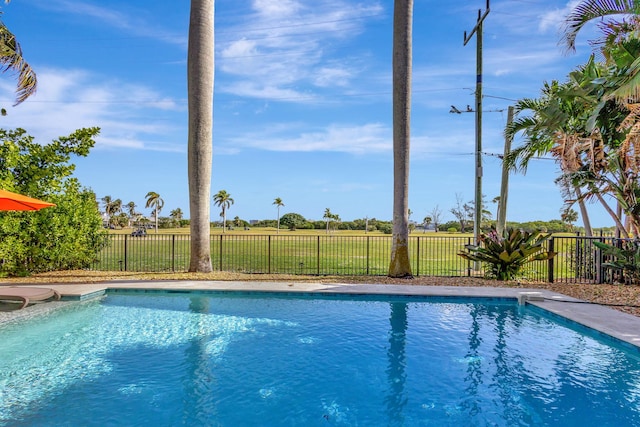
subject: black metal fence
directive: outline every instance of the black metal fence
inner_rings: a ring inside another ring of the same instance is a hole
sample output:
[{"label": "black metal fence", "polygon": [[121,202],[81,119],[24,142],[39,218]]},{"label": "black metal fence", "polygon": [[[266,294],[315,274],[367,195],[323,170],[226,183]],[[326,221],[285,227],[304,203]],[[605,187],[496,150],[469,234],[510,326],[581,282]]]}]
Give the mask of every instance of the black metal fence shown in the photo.
[{"label": "black metal fence", "polygon": [[[250,235],[222,234],[211,236],[211,257],[214,270],[249,273],[323,275],[387,275],[391,250],[391,236],[281,235]],[[150,234],[143,237],[135,237],[128,235],[109,235],[109,243],[100,253],[97,261],[91,266],[92,270],[146,272],[182,272],[188,270],[190,254],[190,236],[182,234],[168,235]],[[540,261],[527,264],[523,276],[531,280],[555,282],[600,283],[614,281],[613,275],[602,266],[604,259],[602,253],[592,242],[599,241],[611,244],[617,239],[609,237],[553,236],[548,242],[548,248],[558,253],[551,261]],[[474,271],[472,263],[456,254],[465,250],[465,246],[472,243],[472,237],[442,236],[411,236],[409,242],[413,275],[419,276],[456,277],[482,275],[482,271]]]}]

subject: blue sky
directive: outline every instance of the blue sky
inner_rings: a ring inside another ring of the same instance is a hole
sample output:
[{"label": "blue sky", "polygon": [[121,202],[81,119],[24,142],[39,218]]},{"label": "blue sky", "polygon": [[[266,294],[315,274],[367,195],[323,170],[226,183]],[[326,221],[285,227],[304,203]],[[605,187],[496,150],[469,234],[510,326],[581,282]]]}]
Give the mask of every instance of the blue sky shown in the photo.
[{"label": "blue sky", "polygon": [[[285,204],[280,213],[297,212],[309,219],[321,219],[326,207],[346,221],[365,217],[389,220],[392,216],[392,162],[391,61],[393,1],[385,0],[360,2],[344,0],[216,0],[216,60],[212,194],[224,188],[236,200],[227,215],[247,220],[276,218],[275,197],[280,197]],[[148,215],[144,195],[154,190],[166,201],[162,216],[179,206],[188,218],[186,57],[189,1],[14,0],[3,8],[5,24],[18,36],[25,57],[39,75],[39,91],[20,106],[9,109],[3,127],[23,127],[39,141],[46,142],[82,127],[97,126],[103,130],[88,158],[76,159],[76,176],[100,198],[106,195],[137,203],[138,210]],[[478,10],[485,8],[485,0],[415,1],[414,20],[410,205],[413,220],[419,221],[438,205],[447,221],[457,195],[470,202],[474,193],[474,113],[450,114],[451,104],[462,110],[474,105],[476,40],[463,47],[463,33],[475,27]],[[518,98],[537,97],[544,81],[564,78],[592,52],[587,42],[596,32],[590,27],[579,37],[577,53],[568,55],[558,43],[560,25],[571,4],[564,0],[494,0],[484,26],[483,144],[484,158],[483,192],[489,202],[500,193],[500,160],[490,154],[502,154],[506,108]],[[559,219],[562,199],[554,181],[559,169],[552,160],[533,161],[526,176],[511,175],[508,219],[515,221]],[[12,103],[15,82],[8,73],[0,78],[0,96],[6,106]],[[589,205],[595,227],[612,225],[604,212],[595,205]],[[212,219],[219,219],[218,207],[212,206]]]}]

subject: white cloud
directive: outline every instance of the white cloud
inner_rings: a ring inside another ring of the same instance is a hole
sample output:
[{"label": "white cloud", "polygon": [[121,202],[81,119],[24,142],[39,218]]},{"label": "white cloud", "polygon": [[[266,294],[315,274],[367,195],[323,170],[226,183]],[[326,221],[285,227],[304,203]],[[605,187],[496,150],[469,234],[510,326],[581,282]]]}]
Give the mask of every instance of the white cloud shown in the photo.
[{"label": "white cloud", "polygon": [[314,80],[314,84],[319,87],[340,86],[347,86],[353,74],[350,70],[344,68],[332,67],[322,67],[316,72]]},{"label": "white cloud", "polygon": [[98,22],[106,26],[126,31],[126,33],[137,36],[155,39],[168,43],[187,47],[187,34],[170,31],[159,27],[149,20],[144,19],[147,15],[143,9],[139,9],[123,11],[117,8],[110,6],[100,6],[83,1],[73,0],[50,0],[45,2],[39,1],[33,2],[34,5],[45,10],[49,10],[68,15],[78,15],[91,22]]},{"label": "white cloud", "polygon": [[[361,33],[368,19],[382,14],[383,8],[377,3],[369,5],[351,3],[341,0],[318,0],[311,5],[295,1],[255,0],[251,5],[251,9],[245,13],[242,24],[225,30],[218,38],[218,69],[225,74],[225,78],[234,82],[221,90],[245,97],[263,97],[270,92],[277,95],[282,91],[308,93],[318,88],[341,87],[347,86],[364,68],[360,66],[356,67],[347,63],[331,63],[332,50],[344,40],[349,40]],[[299,97],[291,96],[288,101],[308,101],[308,96]],[[361,52],[355,52],[347,60],[356,63]],[[242,35],[238,39],[235,34]]]},{"label": "white cloud", "polygon": [[[80,128],[97,126],[101,128],[101,133],[97,140],[96,148],[126,148],[146,150],[173,151],[183,151],[183,144],[163,141],[167,136],[180,131],[176,125],[161,118],[162,112],[168,112],[172,115],[181,114],[185,107],[180,105],[174,100],[159,94],[149,88],[109,78],[105,79],[100,76],[80,70],[49,69],[41,68],[38,73],[38,92],[26,101],[14,108],[8,108],[8,115],[3,118],[3,126],[11,128],[19,127],[23,128],[38,141],[50,141],[60,136],[67,135]],[[0,88],[0,96],[9,100],[15,87],[3,79]],[[147,118],[154,115],[158,118],[151,120]]]},{"label": "white cloud", "polygon": [[551,11],[544,13],[541,17],[538,28],[540,32],[547,32],[548,30],[561,31],[563,23],[568,14],[582,1],[580,0],[571,0],[566,4],[564,8],[560,9],[555,9]]},{"label": "white cloud", "polygon": [[354,125],[331,125],[320,131],[296,133],[292,126],[282,125],[263,130],[258,134],[247,134],[236,137],[229,141],[229,145],[237,148],[241,147],[254,148],[271,151],[310,152],[314,151],[335,152],[343,152],[356,154],[374,153],[388,151],[392,148],[391,130],[383,125],[376,123],[372,123],[358,126]]},{"label": "white cloud", "polygon": [[301,8],[301,6],[299,2],[292,0],[253,0],[253,9],[262,17],[266,19],[282,19],[297,14]]}]

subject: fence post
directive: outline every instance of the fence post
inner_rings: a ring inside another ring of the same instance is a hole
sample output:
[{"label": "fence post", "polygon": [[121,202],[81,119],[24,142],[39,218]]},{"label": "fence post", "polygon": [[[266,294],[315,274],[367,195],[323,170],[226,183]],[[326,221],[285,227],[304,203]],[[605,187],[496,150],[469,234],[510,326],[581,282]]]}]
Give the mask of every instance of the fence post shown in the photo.
[{"label": "fence post", "polygon": [[271,235],[269,235],[268,238],[268,273],[266,274],[271,274]]},{"label": "fence post", "polygon": [[417,236],[417,242],[416,253],[417,251],[416,258],[416,276],[419,276],[420,266],[420,236]]},{"label": "fence post", "polygon": [[219,271],[223,271],[223,262],[222,258],[223,250],[223,234],[220,234],[219,245]]},{"label": "fence post", "polygon": [[368,276],[370,273],[370,236],[366,236],[366,275]]},{"label": "fence post", "polygon": [[317,274],[319,277],[320,273],[320,237],[318,234],[317,239]]},{"label": "fence post", "polygon": [[172,272],[175,272],[175,234],[172,234],[172,251],[171,258],[172,268]]},{"label": "fence post", "polygon": [[[471,265],[471,261],[469,259],[467,262],[467,276],[470,277],[471,275],[471,269],[472,269]],[[471,239],[469,236],[467,239],[467,245],[471,245]]]},{"label": "fence post", "polygon": [[[595,253],[596,283],[600,284],[604,283],[604,270],[602,265],[603,263],[603,256],[601,248],[596,247]],[[601,237],[597,241],[604,243],[604,239],[601,232]]]},{"label": "fence post", "polygon": [[128,243],[127,237],[128,239],[128,235],[125,234],[124,237],[124,271],[127,271],[127,266],[128,248],[127,241]]},{"label": "fence post", "polygon": [[[548,261],[548,282],[553,284],[554,280],[554,260],[555,256],[551,257]],[[553,235],[549,241],[549,252],[554,252],[555,242],[555,238]]]}]

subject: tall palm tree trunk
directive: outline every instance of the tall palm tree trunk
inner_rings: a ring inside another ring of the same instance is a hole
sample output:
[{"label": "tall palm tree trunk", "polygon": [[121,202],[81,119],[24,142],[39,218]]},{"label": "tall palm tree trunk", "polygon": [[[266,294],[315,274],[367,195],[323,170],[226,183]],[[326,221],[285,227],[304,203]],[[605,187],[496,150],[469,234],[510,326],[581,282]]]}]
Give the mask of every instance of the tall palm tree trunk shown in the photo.
[{"label": "tall palm tree trunk", "polygon": [[388,276],[393,277],[412,277],[408,246],[409,232],[408,199],[409,173],[410,141],[411,78],[412,44],[412,28],[413,0],[394,0],[393,46],[393,145],[394,167],[394,184],[393,221],[391,257]]},{"label": "tall palm tree trunk", "polygon": [[607,203],[599,192],[595,192],[596,196],[602,205],[612,218],[616,225],[616,231],[622,233],[624,238],[629,238],[629,235],[626,230],[619,217]]},{"label": "tall palm tree trunk", "polygon": [[191,250],[189,272],[212,272],[210,249],[210,202],[212,153],[214,66],[214,0],[191,0],[187,67],[189,124],[188,135],[188,165],[189,183]]},{"label": "tall palm tree trunk", "polygon": [[577,186],[574,187],[577,196],[578,204],[583,222],[583,224],[585,231],[585,237],[592,237],[593,233],[587,209],[583,199],[581,189]]}]

